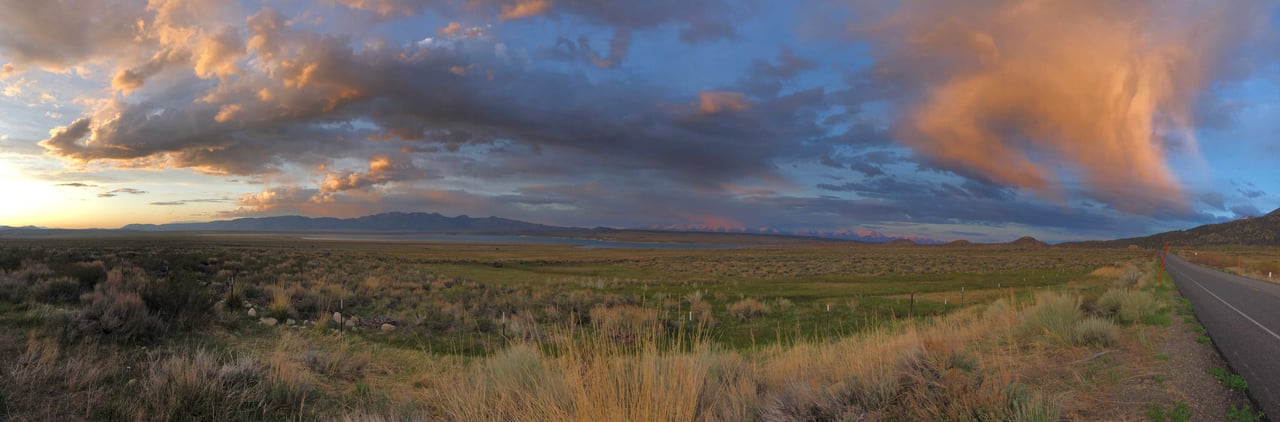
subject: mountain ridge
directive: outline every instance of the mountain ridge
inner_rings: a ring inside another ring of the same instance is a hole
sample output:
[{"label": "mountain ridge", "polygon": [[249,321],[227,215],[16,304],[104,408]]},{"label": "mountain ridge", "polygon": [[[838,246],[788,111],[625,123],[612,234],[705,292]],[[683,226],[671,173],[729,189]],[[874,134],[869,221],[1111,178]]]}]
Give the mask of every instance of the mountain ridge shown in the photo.
[{"label": "mountain ridge", "polygon": [[1071,247],[1126,247],[1130,245],[1148,248],[1160,248],[1166,243],[1177,246],[1243,245],[1258,246],[1280,246],[1280,207],[1264,216],[1256,217],[1248,217],[1221,223],[1207,224],[1184,230],[1176,230],[1139,237],[1100,241],[1069,242],[1059,245]]},{"label": "mountain ridge", "polygon": [[546,225],[496,217],[475,218],[464,215],[449,217],[437,213],[405,212],[391,212],[352,218],[290,216],[262,217],[251,217],[195,223],[137,224],[124,225],[120,230],[152,232],[159,231],[354,231],[399,232],[471,233],[532,233],[568,230],[572,228]]}]

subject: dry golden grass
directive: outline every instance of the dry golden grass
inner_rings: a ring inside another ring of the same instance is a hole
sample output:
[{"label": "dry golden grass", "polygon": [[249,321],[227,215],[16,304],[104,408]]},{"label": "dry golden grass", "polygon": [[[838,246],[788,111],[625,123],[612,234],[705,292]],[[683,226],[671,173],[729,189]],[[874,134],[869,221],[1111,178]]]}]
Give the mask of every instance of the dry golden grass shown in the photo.
[{"label": "dry golden grass", "polygon": [[[454,420],[775,420],[887,418],[937,420],[967,420],[975,415],[1000,420],[1056,420],[1058,409],[1051,397],[1018,385],[1016,373],[1001,365],[1012,355],[1022,355],[1021,336],[1014,334],[1032,311],[1002,304],[983,312],[973,309],[925,323],[897,324],[835,341],[769,345],[753,352],[718,350],[698,337],[689,343],[665,344],[652,337],[636,348],[601,336],[582,339],[570,334],[554,344],[520,344],[476,363],[449,378],[438,396],[444,416]],[[930,386],[947,386],[944,392]]]}]

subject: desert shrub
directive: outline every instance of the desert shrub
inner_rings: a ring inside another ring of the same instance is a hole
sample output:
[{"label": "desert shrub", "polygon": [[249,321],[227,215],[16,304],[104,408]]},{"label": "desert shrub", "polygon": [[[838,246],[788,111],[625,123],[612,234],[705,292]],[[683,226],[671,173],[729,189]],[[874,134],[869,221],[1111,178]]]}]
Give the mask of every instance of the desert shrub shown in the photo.
[{"label": "desert shrub", "polygon": [[19,269],[23,260],[26,255],[25,251],[15,248],[2,248],[0,251],[0,270],[7,271],[13,271]]},{"label": "desert shrub", "polygon": [[97,283],[105,281],[107,277],[107,273],[104,265],[101,261],[87,262],[73,262],[65,258],[51,260],[49,263],[51,270],[60,277],[68,277],[75,280],[79,284],[82,289],[87,290],[92,289]]},{"label": "desert shrub", "polygon": [[729,305],[728,309],[730,313],[740,320],[745,321],[757,317],[766,315],[770,313],[770,308],[756,299],[748,298]]},{"label": "desert shrub", "polygon": [[148,309],[164,320],[169,321],[179,329],[188,330],[204,326],[211,322],[212,312],[215,299],[209,290],[199,285],[191,275],[178,275],[171,278],[162,278],[145,282],[139,292]]},{"label": "desert shrub", "polygon": [[964,353],[920,352],[911,355],[900,364],[898,370],[902,386],[890,408],[892,414],[905,420],[955,421],[987,420],[1040,421],[1057,421],[1059,410],[1054,402],[1031,392],[1021,385],[1008,383],[1008,374],[977,371],[974,361]]},{"label": "desert shrub", "polygon": [[1120,321],[1128,323],[1140,322],[1152,315],[1155,315],[1159,309],[1159,303],[1153,294],[1143,291],[1132,291],[1126,294],[1117,315]]},{"label": "desert shrub", "polygon": [[1140,281],[1143,277],[1143,272],[1136,267],[1131,265],[1125,267],[1124,272],[1118,277],[1117,282],[1121,285],[1127,287],[1138,287]]},{"label": "desert shrub", "polygon": [[739,421],[755,419],[760,391],[754,366],[740,354],[712,354],[709,359],[704,387],[699,391],[698,406],[701,414],[709,421]]},{"label": "desert shrub", "polygon": [[32,297],[36,300],[44,303],[55,304],[66,304],[75,303],[81,295],[81,284],[76,280],[66,277],[43,278],[31,288]]},{"label": "desert shrub", "polygon": [[786,298],[779,298],[774,301],[774,308],[782,312],[786,312],[794,308],[794,303],[790,300]]},{"label": "desert shrub", "polygon": [[364,378],[366,369],[373,361],[368,351],[357,353],[348,347],[336,351],[330,352],[308,349],[303,356],[303,363],[312,371],[332,378],[350,381],[356,381]]},{"label": "desert shrub", "polygon": [[1119,321],[1127,323],[1141,322],[1156,314],[1159,310],[1159,301],[1150,293],[1145,291],[1121,289],[1111,289],[1104,293],[1097,301],[1095,307],[1103,314],[1116,316]]},{"label": "desert shrub", "polygon": [[594,307],[589,314],[594,328],[614,338],[635,338],[640,335],[649,334],[658,327],[658,315],[656,310],[628,305],[609,308],[602,306]]},{"label": "desert shrub", "polygon": [[1110,289],[1098,298],[1095,303],[1095,309],[1100,313],[1104,315],[1115,315],[1119,310],[1126,291],[1121,289]]},{"label": "desert shrub", "polygon": [[160,336],[165,328],[164,323],[150,314],[141,296],[135,292],[99,285],[94,291],[81,296],[82,305],[66,334],[69,340],[90,339],[100,339],[123,343],[142,342],[152,340]]},{"label": "desert shrub", "polygon": [[294,288],[290,295],[292,308],[295,314],[301,318],[306,319],[311,319],[316,317],[322,310],[330,306],[321,295],[311,289],[301,288]]},{"label": "desert shrub", "polygon": [[1074,328],[1081,315],[1078,298],[1073,296],[1050,293],[1038,295],[1035,305],[1024,311],[1021,332],[1025,335],[1036,336],[1060,344],[1071,344],[1074,337]]},{"label": "desert shrub", "polygon": [[29,287],[26,281],[15,277],[11,277],[0,272],[0,301],[14,303],[18,303],[27,299],[29,292]]},{"label": "desert shrub", "polygon": [[1080,345],[1090,345],[1107,347],[1117,345],[1121,335],[1119,327],[1107,319],[1095,317],[1088,317],[1078,322],[1073,329],[1073,343]]},{"label": "desert shrub", "polygon": [[712,306],[708,303],[702,300],[698,300],[690,305],[690,310],[693,320],[705,325],[711,325],[715,323]]}]

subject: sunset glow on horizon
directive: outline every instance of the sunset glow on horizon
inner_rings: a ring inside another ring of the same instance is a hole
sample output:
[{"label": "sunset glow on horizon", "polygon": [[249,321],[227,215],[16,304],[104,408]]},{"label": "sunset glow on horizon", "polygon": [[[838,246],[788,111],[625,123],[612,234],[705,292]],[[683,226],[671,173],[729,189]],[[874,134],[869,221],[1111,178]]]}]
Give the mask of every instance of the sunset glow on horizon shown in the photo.
[{"label": "sunset glow on horizon", "polygon": [[353,217],[392,211],[502,217],[560,226],[679,229],[933,240],[1005,241],[1027,235],[1050,241],[1119,238],[1261,215],[1280,207],[1280,6],[1264,0],[1103,2],[864,0],[591,2],[551,0],[354,0],[278,2],[254,0],[77,0],[4,2],[0,16],[0,226],[87,228],[284,215]]}]

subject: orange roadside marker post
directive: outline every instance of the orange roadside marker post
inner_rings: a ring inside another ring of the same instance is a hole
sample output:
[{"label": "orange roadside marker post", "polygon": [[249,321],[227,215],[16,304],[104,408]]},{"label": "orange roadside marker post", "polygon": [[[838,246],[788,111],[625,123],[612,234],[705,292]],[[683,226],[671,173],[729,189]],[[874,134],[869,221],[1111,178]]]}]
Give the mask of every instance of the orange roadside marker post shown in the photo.
[{"label": "orange roadside marker post", "polygon": [[1169,247],[1169,243],[1166,243],[1164,248],[1160,255],[1160,266],[1158,271],[1157,282],[1157,287],[1160,287],[1162,284],[1162,276],[1165,263],[1165,257],[1167,254]]}]

